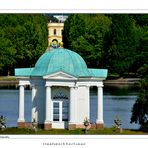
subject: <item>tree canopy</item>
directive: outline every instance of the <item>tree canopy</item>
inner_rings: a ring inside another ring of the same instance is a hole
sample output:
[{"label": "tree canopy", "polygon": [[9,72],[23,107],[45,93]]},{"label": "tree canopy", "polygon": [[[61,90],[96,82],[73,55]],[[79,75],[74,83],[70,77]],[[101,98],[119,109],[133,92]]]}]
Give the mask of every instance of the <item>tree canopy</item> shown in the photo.
[{"label": "tree canopy", "polygon": [[64,28],[64,32],[63,37],[64,47],[71,49],[77,52],[84,58],[87,63],[88,67],[104,68],[108,68],[110,73],[114,73],[118,74],[122,77],[125,73],[129,73],[131,72],[137,74],[140,68],[147,64],[148,48],[147,43],[148,33],[147,35],[148,27],[148,18],[147,20],[148,15],[141,15],[119,14],[112,14],[108,15],[98,14],[71,14],[65,22]]},{"label": "tree canopy", "polygon": [[41,54],[44,52],[48,45],[47,19],[44,15],[40,14],[1,14],[0,17],[0,66],[0,70],[1,74],[6,75],[10,70],[12,75],[13,73],[14,68],[19,67],[32,67],[35,63]]},{"label": "tree canopy", "polygon": [[104,15],[100,15],[82,14],[72,14],[74,15],[70,15],[66,21],[65,21],[63,37],[64,47],[72,49],[80,54],[86,61],[89,67],[96,67],[102,64],[102,58],[104,45],[104,41],[105,33],[109,31],[109,27],[111,23],[111,19]]},{"label": "tree canopy", "polygon": [[[148,53],[148,15],[146,14],[82,14],[70,14],[64,24],[63,41],[64,47],[75,51],[81,55],[85,60],[89,68],[108,68],[110,75],[115,73],[121,76],[130,73],[134,73],[142,76],[140,71],[146,71],[146,67],[148,66],[148,59],[147,61]],[[37,60],[45,50],[48,45],[48,36],[47,23],[51,21],[56,22],[58,20],[51,15],[43,14],[0,14],[0,75],[7,75],[8,71],[10,71],[12,76],[15,67],[33,67]]]}]

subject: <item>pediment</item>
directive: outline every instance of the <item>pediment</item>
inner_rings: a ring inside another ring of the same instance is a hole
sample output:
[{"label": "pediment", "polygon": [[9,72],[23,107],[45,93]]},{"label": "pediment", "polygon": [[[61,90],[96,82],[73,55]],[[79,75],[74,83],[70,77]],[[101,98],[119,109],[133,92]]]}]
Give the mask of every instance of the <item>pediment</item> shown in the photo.
[{"label": "pediment", "polygon": [[50,74],[43,77],[45,79],[51,79],[64,80],[76,80],[77,78],[73,76],[63,72],[59,72],[51,74]]}]

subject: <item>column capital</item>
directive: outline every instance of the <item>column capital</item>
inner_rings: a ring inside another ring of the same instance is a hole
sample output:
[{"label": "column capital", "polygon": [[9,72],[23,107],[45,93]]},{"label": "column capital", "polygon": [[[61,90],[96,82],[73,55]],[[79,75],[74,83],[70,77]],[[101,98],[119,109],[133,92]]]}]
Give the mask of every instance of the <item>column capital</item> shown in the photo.
[{"label": "column capital", "polygon": [[69,88],[74,88],[76,86],[72,85],[68,85]]},{"label": "column capital", "polygon": [[47,85],[46,83],[45,87],[52,87],[52,85]]},{"label": "column capital", "polygon": [[100,88],[104,87],[103,83],[102,85],[95,85],[99,88]]},{"label": "column capital", "polygon": [[86,85],[86,87],[90,88],[91,86],[90,85]]},{"label": "column capital", "polygon": [[74,89],[79,87],[77,86],[71,86],[71,85],[67,87],[71,88],[75,88]]},{"label": "column capital", "polygon": [[21,86],[25,87],[27,85],[23,84],[19,84],[18,86],[20,87]]},{"label": "column capital", "polygon": [[32,83],[31,88],[35,88],[35,86],[37,85],[33,84]]}]

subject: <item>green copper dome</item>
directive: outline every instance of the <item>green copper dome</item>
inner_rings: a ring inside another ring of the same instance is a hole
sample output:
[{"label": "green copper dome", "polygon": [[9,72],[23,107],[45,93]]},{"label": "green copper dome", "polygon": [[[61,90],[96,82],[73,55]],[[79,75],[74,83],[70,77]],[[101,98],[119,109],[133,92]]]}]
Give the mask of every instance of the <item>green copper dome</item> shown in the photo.
[{"label": "green copper dome", "polygon": [[83,76],[89,76],[89,72],[87,68],[87,66],[85,62],[81,56],[75,52],[72,51],[67,49],[61,48],[56,48],[58,49],[53,49],[46,52],[40,57],[30,75],[31,76],[43,76],[54,73],[59,71],[63,71],[64,72],[78,77]]},{"label": "green copper dome", "polygon": [[15,76],[20,77],[30,77],[41,76],[41,77],[58,72],[62,71],[63,72],[74,76],[78,78],[79,77],[88,78],[86,77],[97,78],[106,78],[107,76],[107,69],[97,69],[87,68],[87,66],[85,62],[81,56],[75,52],[72,51],[67,49],[61,48],[55,48],[57,49],[52,49],[48,51],[45,52],[39,59],[33,68],[16,68],[15,71]]}]

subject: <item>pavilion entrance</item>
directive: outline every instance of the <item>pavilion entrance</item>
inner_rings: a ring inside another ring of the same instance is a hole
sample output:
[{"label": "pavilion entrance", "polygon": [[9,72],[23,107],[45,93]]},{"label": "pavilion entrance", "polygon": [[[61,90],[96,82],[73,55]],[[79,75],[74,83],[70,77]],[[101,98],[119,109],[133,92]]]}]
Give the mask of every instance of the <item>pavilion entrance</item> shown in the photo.
[{"label": "pavilion entrance", "polygon": [[53,96],[52,101],[52,128],[68,128],[69,114],[69,99],[67,95],[63,92],[59,92]]}]

